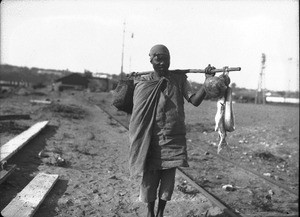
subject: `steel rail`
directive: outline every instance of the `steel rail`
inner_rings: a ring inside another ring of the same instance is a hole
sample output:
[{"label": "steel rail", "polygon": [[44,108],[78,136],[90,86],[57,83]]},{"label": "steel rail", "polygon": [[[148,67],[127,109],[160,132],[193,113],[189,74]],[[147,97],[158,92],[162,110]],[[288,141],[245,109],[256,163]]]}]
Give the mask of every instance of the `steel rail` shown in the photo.
[{"label": "steel rail", "polygon": [[102,107],[98,105],[94,105],[97,107],[101,110],[105,112],[107,115],[111,117],[116,121],[127,130],[129,130],[129,127],[120,121],[116,118],[111,115],[108,111],[105,111],[107,110]]},{"label": "steel rail", "polygon": [[177,170],[178,174],[188,181],[190,184],[200,192],[213,203],[217,206],[224,212],[230,216],[233,217],[243,217],[243,215],[233,212],[229,207],[222,203],[220,199],[219,199],[199,185],[191,178],[180,168],[177,168]]}]

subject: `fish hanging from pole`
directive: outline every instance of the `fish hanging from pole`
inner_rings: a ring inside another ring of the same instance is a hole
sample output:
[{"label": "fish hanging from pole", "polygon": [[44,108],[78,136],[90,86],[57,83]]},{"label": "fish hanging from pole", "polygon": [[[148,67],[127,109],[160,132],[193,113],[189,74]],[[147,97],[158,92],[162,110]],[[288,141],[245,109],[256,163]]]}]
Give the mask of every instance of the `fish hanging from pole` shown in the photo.
[{"label": "fish hanging from pole", "polygon": [[226,140],[227,132],[231,132],[235,130],[234,116],[233,112],[232,103],[232,90],[229,86],[230,82],[230,79],[228,75],[229,72],[224,67],[224,72],[221,76],[217,77],[211,77],[206,80],[204,84],[205,89],[209,97],[214,98],[218,98],[217,105],[217,111],[215,117],[215,131],[217,131],[219,135],[219,142],[217,151],[218,155],[222,149],[228,145]]},{"label": "fish hanging from pole", "polygon": [[219,141],[217,153],[220,153],[221,150],[228,145],[227,141],[226,140],[227,132],[231,132],[235,130],[234,118],[232,106],[232,90],[229,86],[228,88],[227,86],[226,95],[220,98],[217,102],[217,111],[215,117],[215,131],[217,131],[219,135],[220,141]]}]

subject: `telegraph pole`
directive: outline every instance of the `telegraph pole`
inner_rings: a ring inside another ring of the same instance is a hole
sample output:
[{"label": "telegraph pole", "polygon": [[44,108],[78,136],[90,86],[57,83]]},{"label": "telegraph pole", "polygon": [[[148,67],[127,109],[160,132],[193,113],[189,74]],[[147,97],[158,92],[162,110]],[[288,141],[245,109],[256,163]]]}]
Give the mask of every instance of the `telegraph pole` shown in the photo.
[{"label": "telegraph pole", "polygon": [[290,77],[291,67],[293,58],[289,57],[291,58],[288,58],[288,71],[287,69],[288,75],[288,83],[287,90],[285,94],[285,97],[289,97],[290,91],[290,81],[291,83]]},{"label": "telegraph pole", "polygon": [[124,51],[125,37],[125,29],[126,23],[124,20],[123,27],[123,37],[122,46],[122,50],[121,65],[121,80],[124,76],[123,66],[124,56]]},{"label": "telegraph pole", "polygon": [[264,75],[265,63],[266,59],[266,55],[263,53],[262,53],[261,70],[259,76],[258,88],[257,89],[255,99],[255,104],[265,104],[265,88],[264,79],[265,81]]},{"label": "telegraph pole", "polygon": [[132,46],[133,44],[134,34],[132,31],[131,36],[131,42],[130,46],[131,44],[130,48],[131,47],[130,51],[129,66],[129,73],[131,73],[131,69],[132,57]]}]

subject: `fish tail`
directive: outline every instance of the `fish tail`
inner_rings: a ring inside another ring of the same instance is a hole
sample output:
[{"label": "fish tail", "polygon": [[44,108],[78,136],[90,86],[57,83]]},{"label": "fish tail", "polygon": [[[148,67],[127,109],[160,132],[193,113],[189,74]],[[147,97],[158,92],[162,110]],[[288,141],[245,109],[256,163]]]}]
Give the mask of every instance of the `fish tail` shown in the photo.
[{"label": "fish tail", "polygon": [[217,152],[219,155],[219,153],[222,149],[228,145],[226,139],[225,138],[221,138],[219,144],[218,143],[218,148]]},{"label": "fish tail", "polygon": [[219,126],[218,126],[217,122],[214,129],[216,131],[218,131]]}]

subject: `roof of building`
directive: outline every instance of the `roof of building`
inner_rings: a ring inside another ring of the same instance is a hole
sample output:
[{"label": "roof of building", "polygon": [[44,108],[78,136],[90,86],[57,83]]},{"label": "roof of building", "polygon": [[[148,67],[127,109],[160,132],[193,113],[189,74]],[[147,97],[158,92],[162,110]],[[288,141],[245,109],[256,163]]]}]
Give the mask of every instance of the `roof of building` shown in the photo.
[{"label": "roof of building", "polygon": [[62,84],[75,85],[87,86],[88,84],[88,78],[83,75],[85,74],[77,73],[72,73],[72,74],[62,77],[54,81],[57,82],[62,82]]}]

